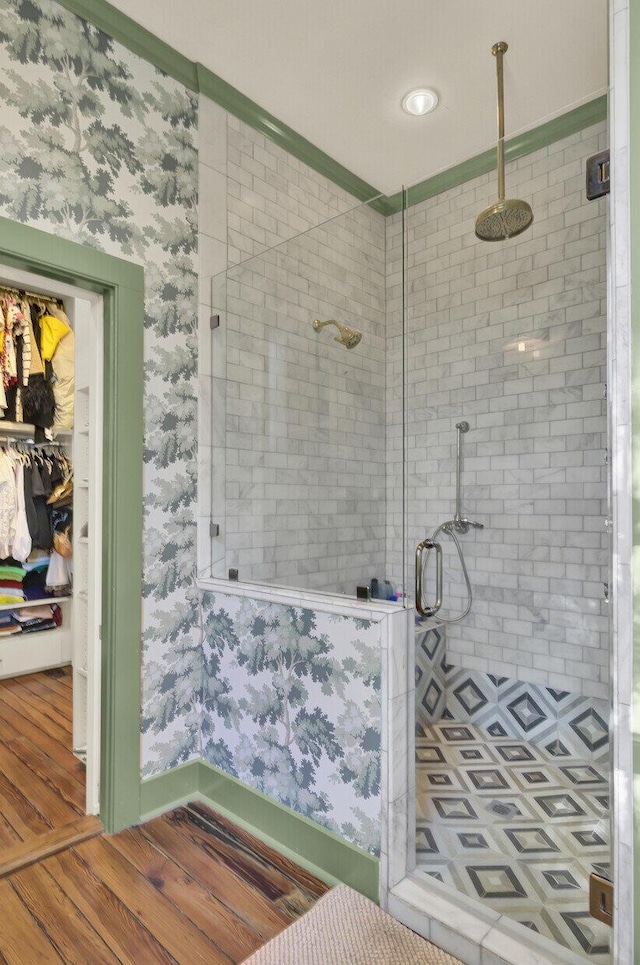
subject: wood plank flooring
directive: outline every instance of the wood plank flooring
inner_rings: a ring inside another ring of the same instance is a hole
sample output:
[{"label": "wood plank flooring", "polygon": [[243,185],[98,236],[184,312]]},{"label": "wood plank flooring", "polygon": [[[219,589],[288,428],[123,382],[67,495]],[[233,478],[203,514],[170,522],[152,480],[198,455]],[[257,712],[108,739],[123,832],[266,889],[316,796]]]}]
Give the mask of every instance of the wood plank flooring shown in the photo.
[{"label": "wood plank flooring", "polygon": [[77,965],[116,963],[136,965],[229,965],[240,962],[303,913],[328,889],[326,885],[201,804],[190,804],[142,825],[111,836],[99,835],[9,875],[0,881],[0,961],[13,965],[62,962]]},{"label": "wood plank flooring", "polygon": [[[100,833],[94,819],[83,816],[84,767],[71,753],[71,676],[44,673],[0,682],[0,875],[4,855],[6,876],[0,878],[0,965],[31,965],[37,963],[164,965],[229,965],[240,962],[312,906],[328,886],[200,803],[189,804],[140,826],[110,836]],[[89,839],[68,838],[72,826],[82,836]],[[39,846],[41,853],[37,862],[31,850]]]},{"label": "wood plank flooring", "polygon": [[67,668],[0,680],[0,865],[6,849],[35,840],[51,831],[74,825],[85,812],[85,766],[72,754],[72,670]]}]

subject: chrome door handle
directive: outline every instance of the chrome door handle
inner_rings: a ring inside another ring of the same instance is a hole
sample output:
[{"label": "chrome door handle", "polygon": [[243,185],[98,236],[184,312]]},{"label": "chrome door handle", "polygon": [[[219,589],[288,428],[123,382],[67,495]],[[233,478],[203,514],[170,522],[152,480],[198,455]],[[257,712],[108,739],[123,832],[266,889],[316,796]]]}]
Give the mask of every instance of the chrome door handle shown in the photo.
[{"label": "chrome door handle", "polygon": [[[440,544],[430,538],[426,538],[416,546],[415,569],[415,589],[416,611],[423,616],[432,616],[440,609],[442,602],[443,569],[442,560],[442,549]],[[426,606],[423,602],[423,554],[425,550],[429,552],[435,549],[436,553],[436,599],[433,606]]]}]

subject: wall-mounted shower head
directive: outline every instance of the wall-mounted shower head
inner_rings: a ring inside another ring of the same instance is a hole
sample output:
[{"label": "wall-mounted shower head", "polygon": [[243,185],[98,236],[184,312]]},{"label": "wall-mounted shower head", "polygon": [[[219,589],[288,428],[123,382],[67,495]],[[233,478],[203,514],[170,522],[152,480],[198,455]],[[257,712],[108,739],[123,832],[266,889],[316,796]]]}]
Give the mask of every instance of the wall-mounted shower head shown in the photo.
[{"label": "wall-mounted shower head", "polygon": [[339,335],[335,336],[334,340],[345,346],[346,348],[351,349],[355,348],[360,342],[362,338],[362,333],[332,319],[323,321],[315,319],[312,324],[315,331],[320,332],[326,325],[333,325],[338,329]]}]

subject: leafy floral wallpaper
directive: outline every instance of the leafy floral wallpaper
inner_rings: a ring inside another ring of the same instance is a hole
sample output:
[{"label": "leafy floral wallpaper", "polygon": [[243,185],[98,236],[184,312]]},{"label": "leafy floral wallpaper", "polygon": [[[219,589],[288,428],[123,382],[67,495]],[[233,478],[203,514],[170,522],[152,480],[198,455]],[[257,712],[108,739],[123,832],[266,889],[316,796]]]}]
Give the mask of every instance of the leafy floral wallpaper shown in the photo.
[{"label": "leafy floral wallpaper", "polygon": [[199,755],[201,662],[195,594],[197,243],[197,96],[89,24],[49,0],[0,0],[0,214],[63,237],[145,265],[145,400],[144,663],[145,763],[154,771]]},{"label": "leafy floral wallpaper", "polygon": [[359,620],[231,597],[199,596],[195,588],[197,435],[197,96],[52,0],[0,0],[0,214],[57,235],[141,263],[145,270],[145,452],[143,738],[143,771],[147,777],[199,756],[365,848],[377,853],[379,845],[380,771],[380,698],[379,627]]},{"label": "leafy floral wallpaper", "polygon": [[365,620],[219,594],[204,594],[202,612],[204,655],[202,758],[375,854],[379,849],[380,821],[381,712],[380,703],[380,625]]}]

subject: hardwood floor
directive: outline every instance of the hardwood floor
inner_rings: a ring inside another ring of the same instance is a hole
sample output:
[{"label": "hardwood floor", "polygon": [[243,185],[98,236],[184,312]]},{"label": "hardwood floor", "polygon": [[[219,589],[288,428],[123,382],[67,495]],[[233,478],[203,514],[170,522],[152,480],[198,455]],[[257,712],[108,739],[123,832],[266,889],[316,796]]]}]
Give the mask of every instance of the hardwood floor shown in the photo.
[{"label": "hardwood floor", "polygon": [[[194,802],[135,828],[110,836],[101,833],[96,819],[83,817],[84,768],[71,753],[71,677],[36,674],[0,683],[0,965],[31,965],[35,963],[118,963],[136,965],[229,965],[240,962],[308,909],[328,886],[203,805]],[[76,837],[65,839],[72,826]]]},{"label": "hardwood floor", "polygon": [[197,965],[237,964],[307,910],[328,889],[326,885],[200,804],[189,804],[138,827],[111,836],[99,835],[6,876],[0,883],[2,922],[0,929],[0,962],[16,965],[62,962],[83,965],[98,963]]},{"label": "hardwood floor", "polygon": [[42,835],[74,824],[85,812],[85,766],[72,754],[72,680],[70,667],[0,680],[0,862],[8,848],[37,839]]}]

